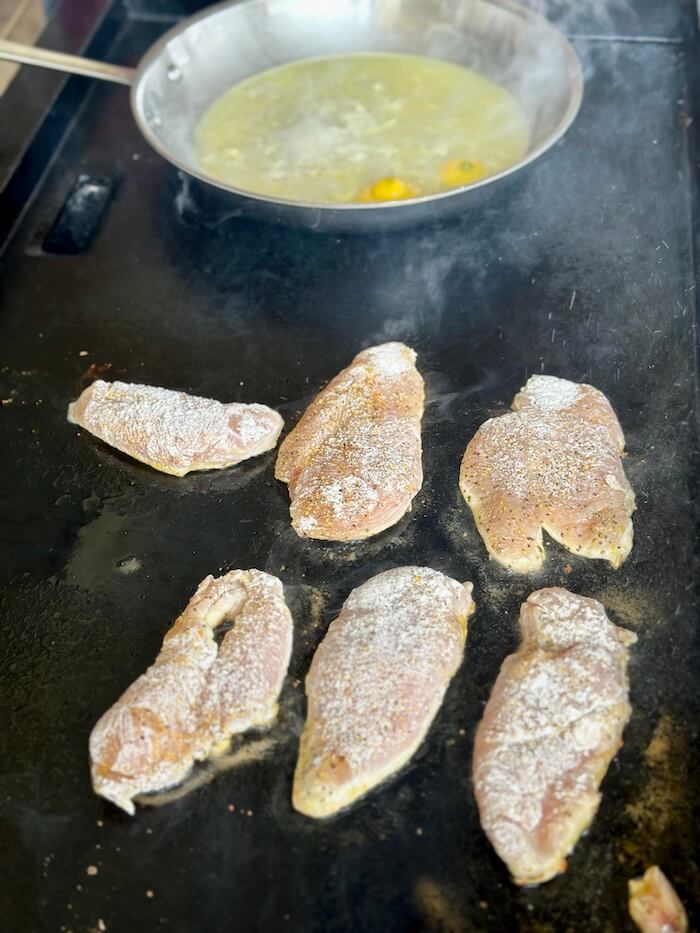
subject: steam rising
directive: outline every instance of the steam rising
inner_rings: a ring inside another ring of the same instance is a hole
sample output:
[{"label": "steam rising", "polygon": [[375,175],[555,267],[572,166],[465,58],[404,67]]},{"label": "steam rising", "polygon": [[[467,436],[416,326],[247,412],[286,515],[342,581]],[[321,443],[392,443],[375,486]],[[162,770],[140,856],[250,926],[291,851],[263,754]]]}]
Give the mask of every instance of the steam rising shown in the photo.
[{"label": "steam rising", "polygon": [[566,33],[591,32],[582,28],[582,23],[596,22],[595,35],[609,33],[614,36],[616,16],[623,12],[635,15],[628,0],[526,0],[525,5],[534,12],[548,20]]}]

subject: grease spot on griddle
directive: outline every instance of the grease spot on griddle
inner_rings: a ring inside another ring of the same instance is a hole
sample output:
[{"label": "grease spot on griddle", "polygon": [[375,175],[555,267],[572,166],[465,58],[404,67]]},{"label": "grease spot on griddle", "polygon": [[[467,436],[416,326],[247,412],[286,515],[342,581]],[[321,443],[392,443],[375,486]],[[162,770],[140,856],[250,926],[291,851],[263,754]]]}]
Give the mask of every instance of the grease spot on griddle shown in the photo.
[{"label": "grease spot on griddle", "polygon": [[129,556],[117,561],[116,568],[118,572],[125,575],[129,575],[139,571],[142,567],[142,563],[137,557]]},{"label": "grease spot on griddle", "polygon": [[305,628],[306,633],[314,632],[318,632],[323,625],[326,608],[326,597],[318,588],[310,588],[309,596],[308,613]]},{"label": "grease spot on griddle", "polygon": [[473,928],[461,914],[454,902],[454,898],[448,893],[445,887],[429,876],[420,876],[416,881],[414,887],[414,899],[418,908],[424,919],[424,929],[433,933],[464,933]]},{"label": "grease spot on griddle", "polygon": [[[135,517],[129,514],[121,514],[122,510],[105,505],[104,510],[80,529],[75,547],[66,565],[66,576],[68,581],[89,590],[104,585],[115,569],[124,576],[132,574],[142,566],[140,560],[124,552],[127,537],[132,545],[140,540],[146,547],[150,542],[150,516]],[[100,507],[100,499],[90,503],[90,510]]]},{"label": "grease spot on griddle", "polygon": [[174,788],[159,793],[139,795],[135,799],[137,803],[150,807],[159,807],[175,802],[212,781],[222,772],[263,760],[278,743],[278,736],[271,734],[262,736],[242,745],[236,743],[232,749],[216,757],[211,758],[201,766],[195,766],[189,777],[181,784]]},{"label": "grease spot on griddle", "polygon": [[667,710],[662,710],[651,737],[643,753],[644,764],[640,771],[637,788],[632,800],[625,806],[625,812],[634,825],[633,832],[623,841],[623,852],[640,864],[646,864],[664,851],[666,833],[670,832],[676,838],[686,832],[693,834],[692,799],[688,781],[687,748],[692,739],[685,724],[678,721]]},{"label": "grease spot on griddle", "polygon": [[661,608],[651,586],[647,588],[642,584],[637,584],[632,588],[623,580],[612,582],[600,589],[596,597],[615,617],[615,623],[634,630],[646,625],[668,620],[668,611]]}]

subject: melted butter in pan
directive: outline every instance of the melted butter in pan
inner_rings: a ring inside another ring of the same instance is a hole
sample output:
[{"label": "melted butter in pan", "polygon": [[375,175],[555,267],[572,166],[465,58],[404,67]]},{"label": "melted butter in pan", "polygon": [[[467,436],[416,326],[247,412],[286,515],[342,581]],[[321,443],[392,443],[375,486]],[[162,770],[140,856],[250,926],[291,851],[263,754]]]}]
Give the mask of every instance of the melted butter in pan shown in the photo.
[{"label": "melted butter in pan", "polygon": [[518,102],[505,89],[476,72],[448,62],[410,55],[361,53],[303,60],[258,74],[232,87],[210,106],[197,128],[196,142],[199,164],[208,175],[242,190],[291,200],[329,203],[391,201],[431,194],[472,183],[508,168],[521,159],[529,146],[529,124]]}]

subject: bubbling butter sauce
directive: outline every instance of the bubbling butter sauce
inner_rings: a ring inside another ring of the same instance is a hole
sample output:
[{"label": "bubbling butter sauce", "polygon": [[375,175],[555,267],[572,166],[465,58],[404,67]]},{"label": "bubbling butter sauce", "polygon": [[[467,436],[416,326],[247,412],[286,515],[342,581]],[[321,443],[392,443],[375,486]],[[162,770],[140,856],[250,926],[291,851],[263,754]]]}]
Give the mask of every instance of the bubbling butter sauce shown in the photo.
[{"label": "bubbling butter sauce", "polygon": [[195,140],[199,164],[208,175],[238,189],[275,198],[320,203],[394,201],[438,192],[473,183],[514,165],[528,150],[530,131],[527,119],[516,99],[500,86],[472,70],[440,60],[394,53],[357,53],[297,61],[255,75],[230,88],[209,107],[197,127]]}]

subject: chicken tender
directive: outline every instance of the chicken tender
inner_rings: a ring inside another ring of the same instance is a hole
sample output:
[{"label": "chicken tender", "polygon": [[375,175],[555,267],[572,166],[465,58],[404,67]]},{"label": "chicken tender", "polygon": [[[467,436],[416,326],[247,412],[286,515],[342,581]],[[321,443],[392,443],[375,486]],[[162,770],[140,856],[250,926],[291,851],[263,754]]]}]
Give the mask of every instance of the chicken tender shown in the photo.
[{"label": "chicken tender", "polygon": [[544,561],[543,529],[567,549],[581,556],[606,560],[618,568],[631,551],[633,533],[631,517],[635,507],[634,495],[620,462],[625,439],[616,416],[606,397],[594,387],[548,376],[532,376],[513,401],[513,412],[484,422],[466,448],[460,472],[460,488],[473,513],[476,525],[491,556],[509,569],[522,573],[536,571]]},{"label": "chicken tender", "polygon": [[316,652],[306,679],[308,708],[294,781],[293,806],[310,817],[327,817],[347,806],[402,767],[421,744],[440,706],[448,684],[461,663],[467,631],[467,619],[474,610],[471,582],[463,585],[437,571],[422,567],[400,567],[379,574],[352,592]]},{"label": "chicken tender", "polygon": [[[292,620],[285,602],[282,585],[278,578],[257,570],[234,570],[219,578],[207,577],[166,635],[156,661],[97,722],[89,739],[94,791],[133,815],[135,796],[171,787],[184,779],[196,761],[208,758],[225,745],[233,734],[271,723],[277,716],[277,702],[290,659],[292,640]],[[225,622],[234,623],[217,646],[216,629]]]},{"label": "chicken tender", "polygon": [[532,593],[520,611],[521,647],[504,661],[476,733],[473,762],[473,784],[483,829],[518,885],[545,882],[566,869],[566,857],[595,816],[601,798],[599,786],[621,742],[622,733],[630,715],[627,673],[628,646],[637,640],[635,635],[611,623],[600,603],[556,587]]},{"label": "chicken tender", "polygon": [[421,445],[421,422],[424,406],[424,383],[416,368],[414,351],[400,343],[388,343],[362,351],[347,368],[337,375],[309,406],[296,427],[284,440],[279,450],[275,476],[290,487],[292,526],[301,537],[338,541],[366,539],[393,525],[406,513],[422,484]]},{"label": "chicken tender", "polygon": [[220,402],[158,387],[96,380],[68,407],[68,420],[82,427],[109,445],[162,472],[182,476],[193,470],[221,469],[274,448],[283,427],[283,420],[278,413],[264,405]]}]

